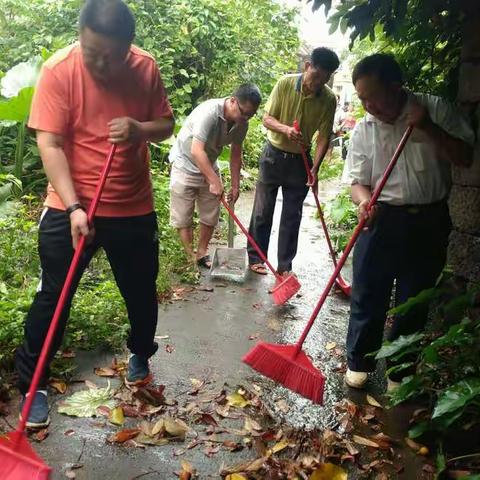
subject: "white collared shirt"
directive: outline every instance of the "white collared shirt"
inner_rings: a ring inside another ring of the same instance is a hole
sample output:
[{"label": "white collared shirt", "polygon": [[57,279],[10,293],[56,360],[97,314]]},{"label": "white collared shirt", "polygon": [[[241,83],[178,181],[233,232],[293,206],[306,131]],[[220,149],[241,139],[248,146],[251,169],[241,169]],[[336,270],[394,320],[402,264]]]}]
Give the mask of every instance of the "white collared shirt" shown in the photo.
[{"label": "white collared shirt", "polygon": [[[349,145],[349,150],[342,179],[345,183],[370,186],[372,191],[381,178],[401,138],[407,127],[406,118],[408,106],[414,96],[418,102],[427,107],[432,121],[452,136],[474,145],[474,133],[468,122],[453,106],[441,98],[430,95],[408,92],[408,101],[402,113],[393,124],[383,123],[368,112],[353,130]],[[438,157],[435,146],[425,133],[418,129],[414,129],[379,198],[380,201],[395,205],[428,204],[447,198],[451,183],[451,163]]]}]

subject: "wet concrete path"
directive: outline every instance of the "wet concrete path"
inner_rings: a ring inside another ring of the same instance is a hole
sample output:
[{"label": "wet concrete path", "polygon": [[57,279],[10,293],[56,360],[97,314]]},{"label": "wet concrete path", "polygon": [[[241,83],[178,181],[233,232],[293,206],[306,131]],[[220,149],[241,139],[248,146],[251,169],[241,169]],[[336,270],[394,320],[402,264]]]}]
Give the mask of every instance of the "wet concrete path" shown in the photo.
[{"label": "wet concrete path", "polygon": [[[258,375],[241,362],[241,357],[260,339],[282,343],[293,343],[299,336],[332,271],[332,265],[318,220],[314,218],[314,201],[310,194],[306,201],[300,236],[299,249],[294,268],[302,284],[301,295],[282,307],[274,306],[267,291],[273,282],[273,276],[259,276],[250,272],[245,283],[235,284],[202,277],[202,285],[214,289],[210,291],[198,289],[171,304],[161,305],[157,333],[161,347],[151,362],[156,381],[166,385],[166,397],[182,403],[191,387],[191,378],[208,379],[212,387],[233,389],[238,385],[254,382],[265,390],[263,397],[280,423],[300,428],[337,428],[334,403],[347,396],[359,403],[365,403],[365,393],[349,391],[343,384],[344,347],[349,309],[348,300],[339,294],[330,294],[303,348],[328,377],[324,407],[319,407]],[[180,459],[172,455],[178,444],[142,449],[124,448],[107,444],[108,428],[97,428],[93,419],[80,419],[59,415],[54,405],[49,437],[34,447],[54,470],[53,479],[62,479],[71,464],[80,463],[84,466],[75,471],[77,479],[123,479],[146,478],[167,479],[176,478],[173,472],[179,470]],[[199,473],[199,478],[218,478],[220,465],[234,463],[253,456],[248,450],[237,453],[220,452],[209,458],[198,448],[187,451],[181,458],[190,461]],[[93,367],[110,365],[110,353],[80,353],[77,358],[79,380],[89,379],[101,386],[107,382],[93,374]],[[238,216],[248,224],[253,194],[244,194],[237,207]],[[281,203],[278,198],[269,258],[276,260],[276,239]],[[382,379],[377,375],[368,388],[378,399],[384,388]],[[407,470],[397,478],[421,478],[414,473],[420,466],[407,460]],[[322,201],[335,195],[338,185],[328,183],[320,193]],[[394,425],[391,430],[400,440],[406,433]],[[288,411],[278,408],[278,400],[286,400]],[[236,237],[237,246],[245,244],[244,238]],[[62,396],[52,396],[53,402],[59,400]],[[348,266],[344,275],[349,278]],[[66,437],[65,432],[74,432]],[[111,431],[119,430],[112,426]]]}]

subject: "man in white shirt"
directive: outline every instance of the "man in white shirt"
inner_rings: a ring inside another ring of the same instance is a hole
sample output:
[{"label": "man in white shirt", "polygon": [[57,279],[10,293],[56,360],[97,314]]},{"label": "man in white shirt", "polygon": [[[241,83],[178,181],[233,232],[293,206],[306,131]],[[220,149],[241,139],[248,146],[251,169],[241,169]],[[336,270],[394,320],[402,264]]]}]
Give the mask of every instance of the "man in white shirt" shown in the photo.
[{"label": "man in white shirt", "polygon": [[[373,192],[408,125],[413,125],[414,129],[375,207],[370,214],[369,226],[359,237],[353,254],[353,278],[350,320],[347,341],[348,367],[345,379],[348,385],[355,388],[363,387],[368,377],[367,373],[375,369],[375,358],[366,355],[379,349],[382,342],[385,322],[395,280],[395,304],[401,304],[421,291],[434,285],[445,264],[448,239],[451,226],[447,203],[451,183],[450,166],[454,164],[467,167],[471,165],[474,134],[466,120],[450,105],[442,99],[429,95],[412,93],[404,88],[401,69],[393,57],[385,54],[375,54],[362,59],[354,68],[352,80],[359,97],[367,113],[354,130],[351,138],[344,176],[350,182],[352,199],[358,206],[358,217],[368,216],[366,208]],[[428,306],[423,305],[395,317],[388,337],[390,341],[423,329],[427,320]],[[388,379],[390,389],[396,387],[407,370],[391,373]]]},{"label": "man in white shirt", "polygon": [[[229,201],[235,203],[239,196],[240,174],[242,158],[242,145],[248,129],[248,122],[255,114],[261,102],[261,95],[258,87],[252,84],[244,84],[238,88],[232,96],[226,98],[210,99],[198,105],[186,119],[177,137],[169,156],[172,166],[170,188],[170,210],[171,224],[178,230],[180,238],[189,257],[195,258],[198,265],[205,268],[210,268],[211,262],[208,252],[208,246],[220,214],[220,197],[223,193],[223,185],[218,169],[217,160],[224,146],[231,145],[230,163],[231,181],[231,190],[228,196]],[[196,255],[193,251],[193,216],[196,203],[198,209],[200,228],[199,240]]]}]

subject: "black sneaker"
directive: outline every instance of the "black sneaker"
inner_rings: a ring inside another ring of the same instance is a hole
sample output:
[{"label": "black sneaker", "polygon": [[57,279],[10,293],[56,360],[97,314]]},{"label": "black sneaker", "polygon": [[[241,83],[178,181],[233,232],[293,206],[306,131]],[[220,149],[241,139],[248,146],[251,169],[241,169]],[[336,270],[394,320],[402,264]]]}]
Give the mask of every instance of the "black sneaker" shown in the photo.
[{"label": "black sneaker", "polygon": [[[48,426],[50,422],[49,412],[49,408],[46,393],[40,392],[42,391],[37,391],[34,398],[26,425],[27,428],[37,429],[40,428],[44,428]],[[24,396],[21,403],[21,408],[22,410],[26,399]]]},{"label": "black sneaker", "polygon": [[127,375],[125,380],[128,385],[132,385],[145,384],[151,382],[152,376],[149,369],[148,358],[141,356],[142,355],[133,354],[129,360],[128,369]]}]

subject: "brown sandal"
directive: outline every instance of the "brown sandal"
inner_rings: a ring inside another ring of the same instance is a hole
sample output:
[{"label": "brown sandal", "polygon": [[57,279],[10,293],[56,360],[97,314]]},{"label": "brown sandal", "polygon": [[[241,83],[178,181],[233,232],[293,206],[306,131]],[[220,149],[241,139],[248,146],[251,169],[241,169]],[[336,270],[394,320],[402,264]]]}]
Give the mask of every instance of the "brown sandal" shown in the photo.
[{"label": "brown sandal", "polygon": [[267,275],[268,272],[264,264],[262,263],[256,263],[258,264],[253,264],[249,265],[250,270],[260,275]]}]

